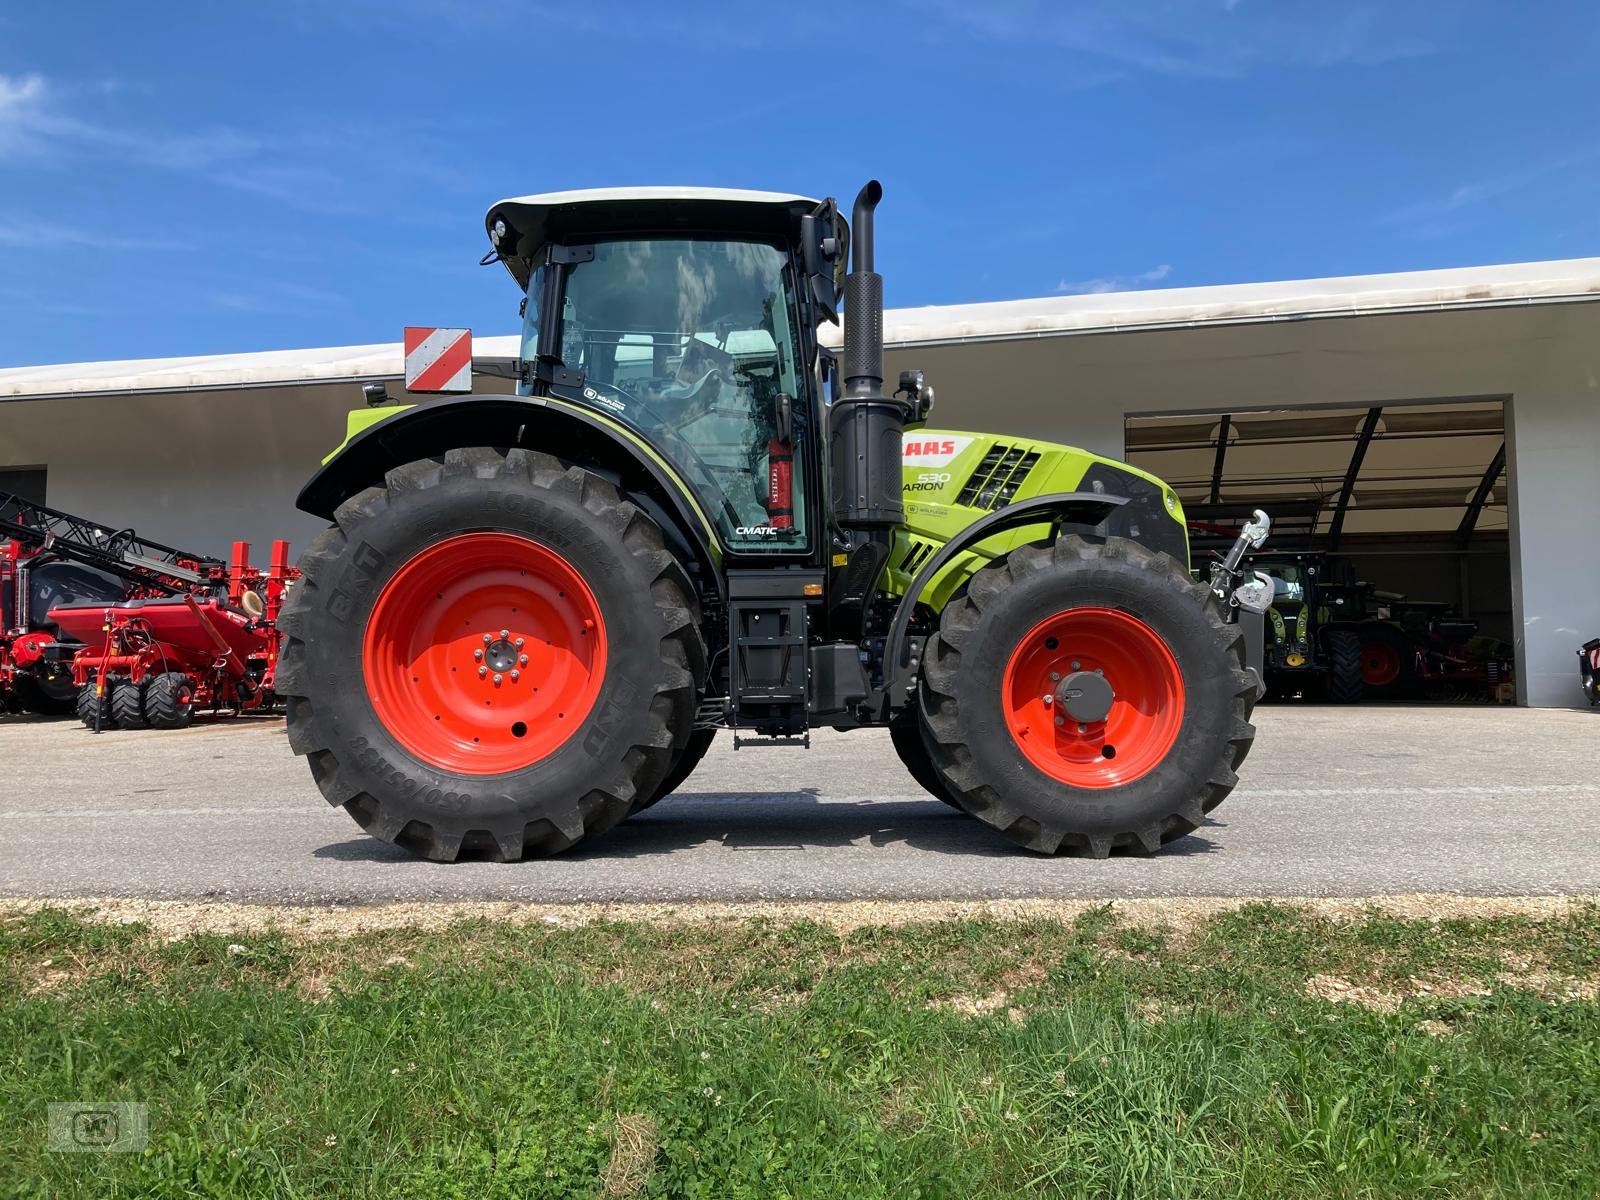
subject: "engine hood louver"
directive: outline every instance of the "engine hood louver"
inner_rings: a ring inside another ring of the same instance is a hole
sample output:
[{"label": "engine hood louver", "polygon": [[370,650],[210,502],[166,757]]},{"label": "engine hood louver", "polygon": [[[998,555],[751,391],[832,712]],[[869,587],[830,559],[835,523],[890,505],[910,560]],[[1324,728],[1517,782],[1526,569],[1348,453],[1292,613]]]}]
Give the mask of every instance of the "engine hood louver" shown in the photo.
[{"label": "engine hood louver", "polygon": [[1039,453],[997,442],[984,456],[967,480],[957,498],[956,504],[987,510],[999,509],[1010,503],[1039,459]]}]

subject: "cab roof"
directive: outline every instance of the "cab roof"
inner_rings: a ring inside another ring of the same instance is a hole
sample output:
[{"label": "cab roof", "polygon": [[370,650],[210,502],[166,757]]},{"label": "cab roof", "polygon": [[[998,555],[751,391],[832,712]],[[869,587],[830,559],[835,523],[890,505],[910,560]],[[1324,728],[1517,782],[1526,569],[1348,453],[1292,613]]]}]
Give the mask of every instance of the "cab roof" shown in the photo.
[{"label": "cab roof", "polygon": [[485,227],[492,240],[496,221],[503,218],[509,231],[498,248],[503,261],[521,288],[525,289],[539,250],[550,240],[633,232],[662,234],[717,233],[791,236],[798,218],[817,208],[818,200],[798,195],[754,190],[679,186],[646,186],[573,190],[509,198],[492,205],[486,214]]}]

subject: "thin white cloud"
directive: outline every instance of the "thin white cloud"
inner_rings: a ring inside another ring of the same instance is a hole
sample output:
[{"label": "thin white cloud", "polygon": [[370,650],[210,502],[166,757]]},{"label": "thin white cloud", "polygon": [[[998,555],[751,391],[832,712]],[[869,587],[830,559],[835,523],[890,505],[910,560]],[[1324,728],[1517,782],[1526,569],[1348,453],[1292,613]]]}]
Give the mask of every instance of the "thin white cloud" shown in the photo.
[{"label": "thin white cloud", "polygon": [[199,171],[251,155],[265,148],[260,139],[227,129],[204,130],[197,133],[154,133],[89,122],[68,111],[68,102],[85,94],[103,95],[122,89],[120,81],[109,79],[79,84],[63,92],[38,74],[9,75],[0,72],[0,161],[30,158],[74,157],[90,153],[140,165],[183,171]]},{"label": "thin white cloud", "polygon": [[44,249],[70,247],[123,251],[179,251],[193,249],[193,244],[166,238],[151,238],[127,236],[68,221],[40,221],[22,217],[0,214],[0,245],[28,249]]},{"label": "thin white cloud", "polygon": [[1462,183],[1442,194],[1407,204],[1379,217],[1377,224],[1407,226],[1418,236],[1431,237],[1442,236],[1460,226],[1447,218],[1461,218],[1467,211],[1500,197],[1534,186],[1546,184],[1550,177],[1600,160],[1600,149],[1587,149],[1573,152],[1545,162],[1515,168],[1499,174]]},{"label": "thin white cloud", "polygon": [[308,312],[325,312],[348,307],[351,301],[344,295],[297,283],[269,280],[251,280],[248,290],[235,288],[227,291],[213,291],[204,296],[204,302],[223,308],[251,313],[296,314]]},{"label": "thin white cloud", "polygon": [[1282,5],[1243,11],[1236,0],[1203,5],[1189,0],[1149,0],[1135,5],[1120,0],[950,0],[902,0],[920,14],[955,31],[1005,45],[1057,47],[1136,72],[1201,79],[1232,79],[1266,67],[1314,68],[1382,63],[1440,53],[1449,22],[1371,0],[1353,0],[1337,5]]},{"label": "thin white cloud", "polygon": [[1172,271],[1171,265],[1163,263],[1146,271],[1136,274],[1101,277],[1077,281],[1063,280],[1058,283],[1056,291],[1063,294],[1097,294],[1133,290],[1164,280]]}]

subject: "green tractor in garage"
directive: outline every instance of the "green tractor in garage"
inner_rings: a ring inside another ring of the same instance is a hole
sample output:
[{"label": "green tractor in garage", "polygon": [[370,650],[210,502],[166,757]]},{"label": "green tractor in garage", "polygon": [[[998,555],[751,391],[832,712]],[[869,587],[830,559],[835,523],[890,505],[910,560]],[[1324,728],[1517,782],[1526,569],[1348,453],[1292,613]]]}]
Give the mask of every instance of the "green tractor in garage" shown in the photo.
[{"label": "green tractor in garage", "polygon": [[[741,745],[808,745],[810,729],[885,727],[913,776],[933,794],[1037,852],[1152,851],[1194,829],[1231,790],[1252,740],[1266,584],[1240,567],[1268,530],[1259,512],[1203,584],[1190,580],[1183,509],[1170,487],[1128,466],[1062,445],[926,427],[934,393],[914,371],[884,394],[882,278],[872,269],[877,182],[863,187],[847,224],[832,200],[709,189],[625,189],[526,197],[495,204],[486,217],[491,261],[505,265],[522,296],[523,336],[514,394],[473,394],[351,413],[349,437],[299,495],[300,507],[333,522],[301,558],[304,575],[279,622],[287,637],[276,684],[286,698],[290,739],[324,793],[373,835],[435,860],[558,853],[648,807],[683,782],[721,729]],[[818,339],[844,295],[843,365]]]},{"label": "green tractor in garage", "polygon": [[1382,689],[1387,678],[1398,680],[1403,656],[1378,633],[1368,633],[1368,589],[1354,580],[1347,566],[1319,552],[1258,554],[1249,557],[1249,567],[1271,581],[1273,591],[1265,629],[1264,676],[1269,693],[1279,697],[1302,696],[1354,704]]}]

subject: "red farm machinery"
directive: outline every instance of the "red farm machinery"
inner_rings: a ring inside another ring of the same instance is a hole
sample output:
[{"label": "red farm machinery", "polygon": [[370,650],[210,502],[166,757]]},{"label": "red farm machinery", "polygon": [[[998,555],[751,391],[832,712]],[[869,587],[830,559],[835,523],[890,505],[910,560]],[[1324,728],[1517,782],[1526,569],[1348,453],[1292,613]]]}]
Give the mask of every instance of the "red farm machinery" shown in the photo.
[{"label": "red farm machinery", "polygon": [[0,634],[0,699],[6,708],[61,715],[75,712],[89,728],[182,728],[199,712],[234,713],[269,710],[277,700],[274,685],[280,642],[276,619],[290,585],[300,573],[289,565],[289,544],[276,540],[266,569],[251,566],[248,543],[236,542],[229,562],[181,550],[139,536],[131,529],[109,530],[90,521],[12,496],[0,496],[0,590],[3,594],[3,630]]}]

